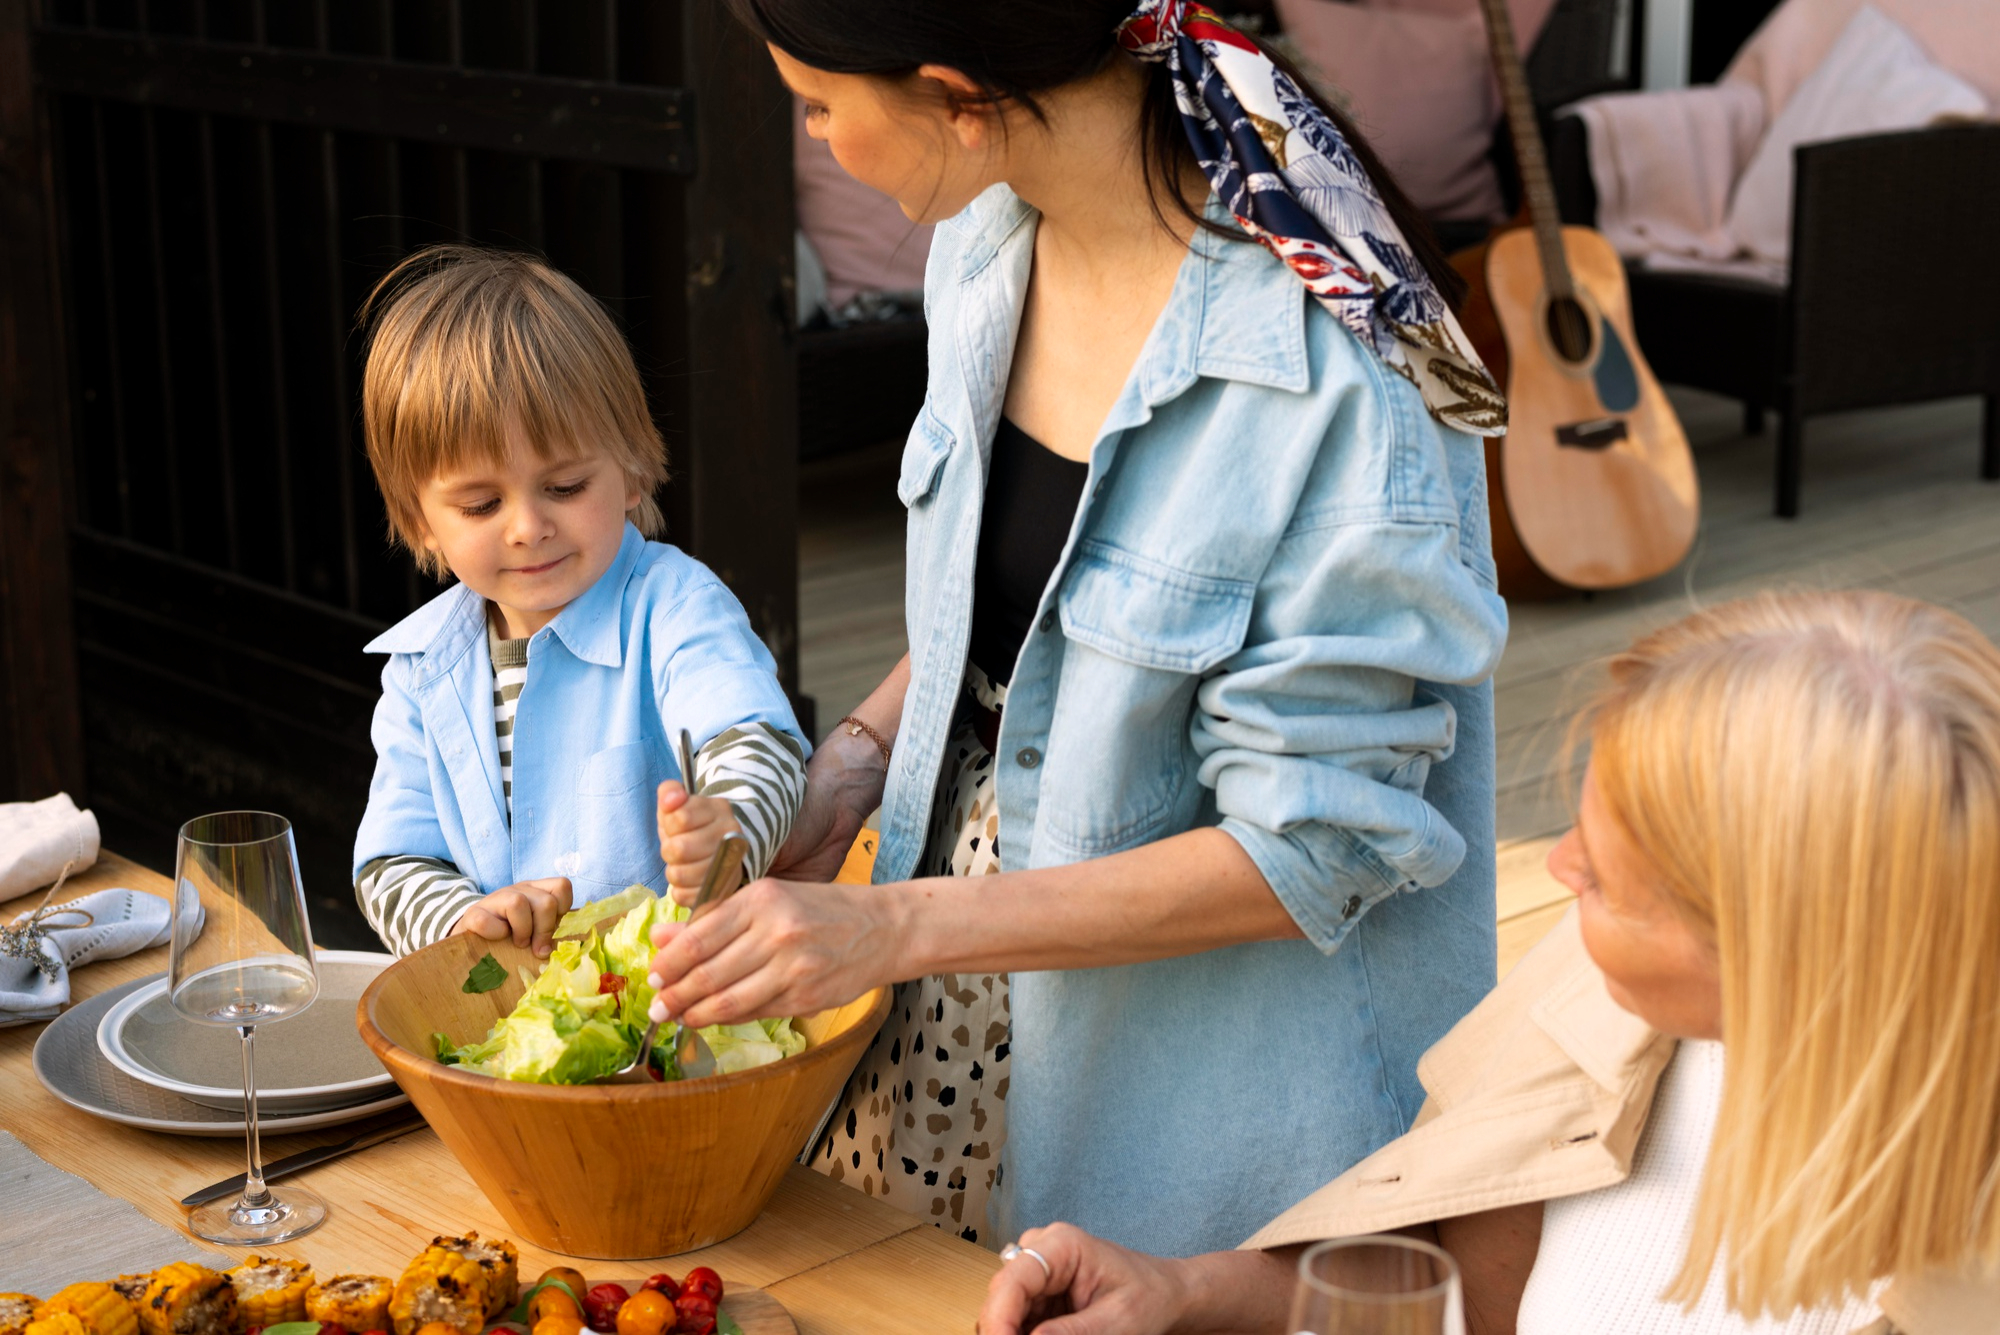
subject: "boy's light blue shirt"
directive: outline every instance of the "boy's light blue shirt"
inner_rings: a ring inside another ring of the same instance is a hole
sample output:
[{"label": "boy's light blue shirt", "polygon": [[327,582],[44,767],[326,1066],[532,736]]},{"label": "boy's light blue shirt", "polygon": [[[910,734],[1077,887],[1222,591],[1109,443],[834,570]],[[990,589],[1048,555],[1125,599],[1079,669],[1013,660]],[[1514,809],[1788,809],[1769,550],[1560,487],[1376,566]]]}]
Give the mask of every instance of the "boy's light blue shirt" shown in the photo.
[{"label": "boy's light blue shirt", "polygon": [[[1092,451],[1082,500],[1034,627],[1012,669],[994,769],[1003,867],[1029,869],[1098,857],[1213,825],[1243,845],[1307,939],[1224,949],[1132,967],[1013,974],[1011,1075],[994,1237],[1063,1219],[1156,1254],[1226,1248],[1405,1129],[1423,1100],[1416,1060],[1492,986],[1495,968],[1492,673],[1507,631],[1490,557],[1481,441],[1438,426],[1414,389],[1307,297],[1297,279],[1259,245],[1200,236]],[[878,881],[913,873],[962,689],[987,462],[1000,418],[1032,263],[1036,213],[999,186],[937,232],[926,277],[930,367],[927,403],[906,445],[899,491],[909,510],[907,615],[913,672],[884,801]]]},{"label": "boy's light blue shirt", "polygon": [[601,898],[638,882],[665,893],[655,820],[656,786],[679,775],[669,737],[685,727],[698,747],[730,727],[758,721],[783,730],[805,744],[766,647],[755,635],[739,602],[711,571],[673,546],[647,541],[628,523],[617,556],[604,575],[530,639],[528,673],[515,715],[511,830],[501,783],[484,599],[462,584],[447,590],[365,647],[389,655],[372,729],[378,760],[354,853],[354,873],[379,856],[423,856],[450,862],[488,893],[521,880],[569,876],[577,904]]}]

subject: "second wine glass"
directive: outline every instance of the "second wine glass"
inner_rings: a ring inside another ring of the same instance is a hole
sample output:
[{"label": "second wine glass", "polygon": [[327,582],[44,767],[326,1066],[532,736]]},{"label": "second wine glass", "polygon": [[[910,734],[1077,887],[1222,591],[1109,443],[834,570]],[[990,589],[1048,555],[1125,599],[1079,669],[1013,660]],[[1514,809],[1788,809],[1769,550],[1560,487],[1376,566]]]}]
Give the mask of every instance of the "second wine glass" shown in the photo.
[{"label": "second wine glass", "polygon": [[284,818],[264,812],[237,811],[197,817],[182,827],[178,843],[168,991],[173,1009],[188,1021],[237,1029],[241,1039],[247,1157],[244,1192],[236,1200],[199,1207],[190,1214],[189,1230],[208,1241],[243,1247],[274,1244],[307,1233],[325,1219],[328,1207],[315,1194],[293,1185],[280,1198],[263,1179],[254,1069],[255,1026],[280,1021],[303,1011],[317,996],[318,980],[291,827]]},{"label": "second wine glass", "polygon": [[1286,1329],[1299,1335],[1464,1335],[1463,1303],[1457,1266],[1448,1253],[1430,1243],[1394,1234],[1340,1239],[1317,1244],[1301,1255],[1291,1319]]}]

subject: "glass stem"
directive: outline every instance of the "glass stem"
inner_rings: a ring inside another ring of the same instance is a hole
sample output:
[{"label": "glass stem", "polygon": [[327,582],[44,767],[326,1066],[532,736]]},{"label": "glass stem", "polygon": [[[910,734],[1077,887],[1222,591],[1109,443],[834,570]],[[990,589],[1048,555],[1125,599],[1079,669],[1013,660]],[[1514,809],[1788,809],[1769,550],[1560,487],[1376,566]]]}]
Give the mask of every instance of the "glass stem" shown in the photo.
[{"label": "glass stem", "polygon": [[271,1198],[263,1176],[254,1072],[254,1025],[242,1025],[237,1028],[242,1039],[243,1073],[247,1138],[247,1166],[243,1196],[239,1208],[260,1209],[268,1206]]}]

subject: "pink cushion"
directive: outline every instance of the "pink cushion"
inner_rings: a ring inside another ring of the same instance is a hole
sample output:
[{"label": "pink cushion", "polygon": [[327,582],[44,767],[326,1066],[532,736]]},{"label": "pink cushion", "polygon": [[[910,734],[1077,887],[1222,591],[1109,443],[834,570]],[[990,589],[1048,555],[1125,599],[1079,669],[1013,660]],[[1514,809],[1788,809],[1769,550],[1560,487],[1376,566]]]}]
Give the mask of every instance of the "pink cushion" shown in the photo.
[{"label": "pink cushion", "polygon": [[795,189],[798,220],[826,269],[829,305],[837,309],[861,291],[921,291],[933,228],[911,223],[894,200],[853,179],[841,169],[827,144],[807,134],[801,107],[795,106]]},{"label": "pink cushion", "polygon": [[[1501,221],[1503,208],[1498,179],[1487,156],[1502,112],[1478,0],[1376,0],[1367,7],[1334,0],[1275,0],[1285,30],[1313,66],[1337,88],[1364,134],[1417,207],[1434,219]],[[1519,45],[1530,47],[1554,0],[1508,0]]]},{"label": "pink cushion", "polygon": [[[1765,93],[1768,117],[1775,120],[1800,85],[1817,69],[1847,28],[1865,0],[1786,0],[1745,43],[1723,78],[1755,84]],[[1991,105],[2000,106],[2000,11],[1991,0],[1870,0],[1876,9],[1906,30],[1938,65],[1980,90]]]}]

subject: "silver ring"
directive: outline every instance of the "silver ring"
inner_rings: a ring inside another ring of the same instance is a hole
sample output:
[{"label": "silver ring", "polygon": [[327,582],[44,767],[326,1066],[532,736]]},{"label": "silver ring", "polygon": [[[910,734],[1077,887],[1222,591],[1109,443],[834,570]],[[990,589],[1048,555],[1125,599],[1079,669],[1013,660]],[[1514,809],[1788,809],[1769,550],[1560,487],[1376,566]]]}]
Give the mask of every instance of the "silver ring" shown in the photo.
[{"label": "silver ring", "polygon": [[1045,1283],[1052,1282],[1053,1275],[1052,1268],[1046,1258],[1035,1249],[1021,1246],[1016,1243],[1009,1243],[1001,1249],[1000,1256],[1004,1264],[1025,1255],[1039,1264],[1044,1271]]}]

